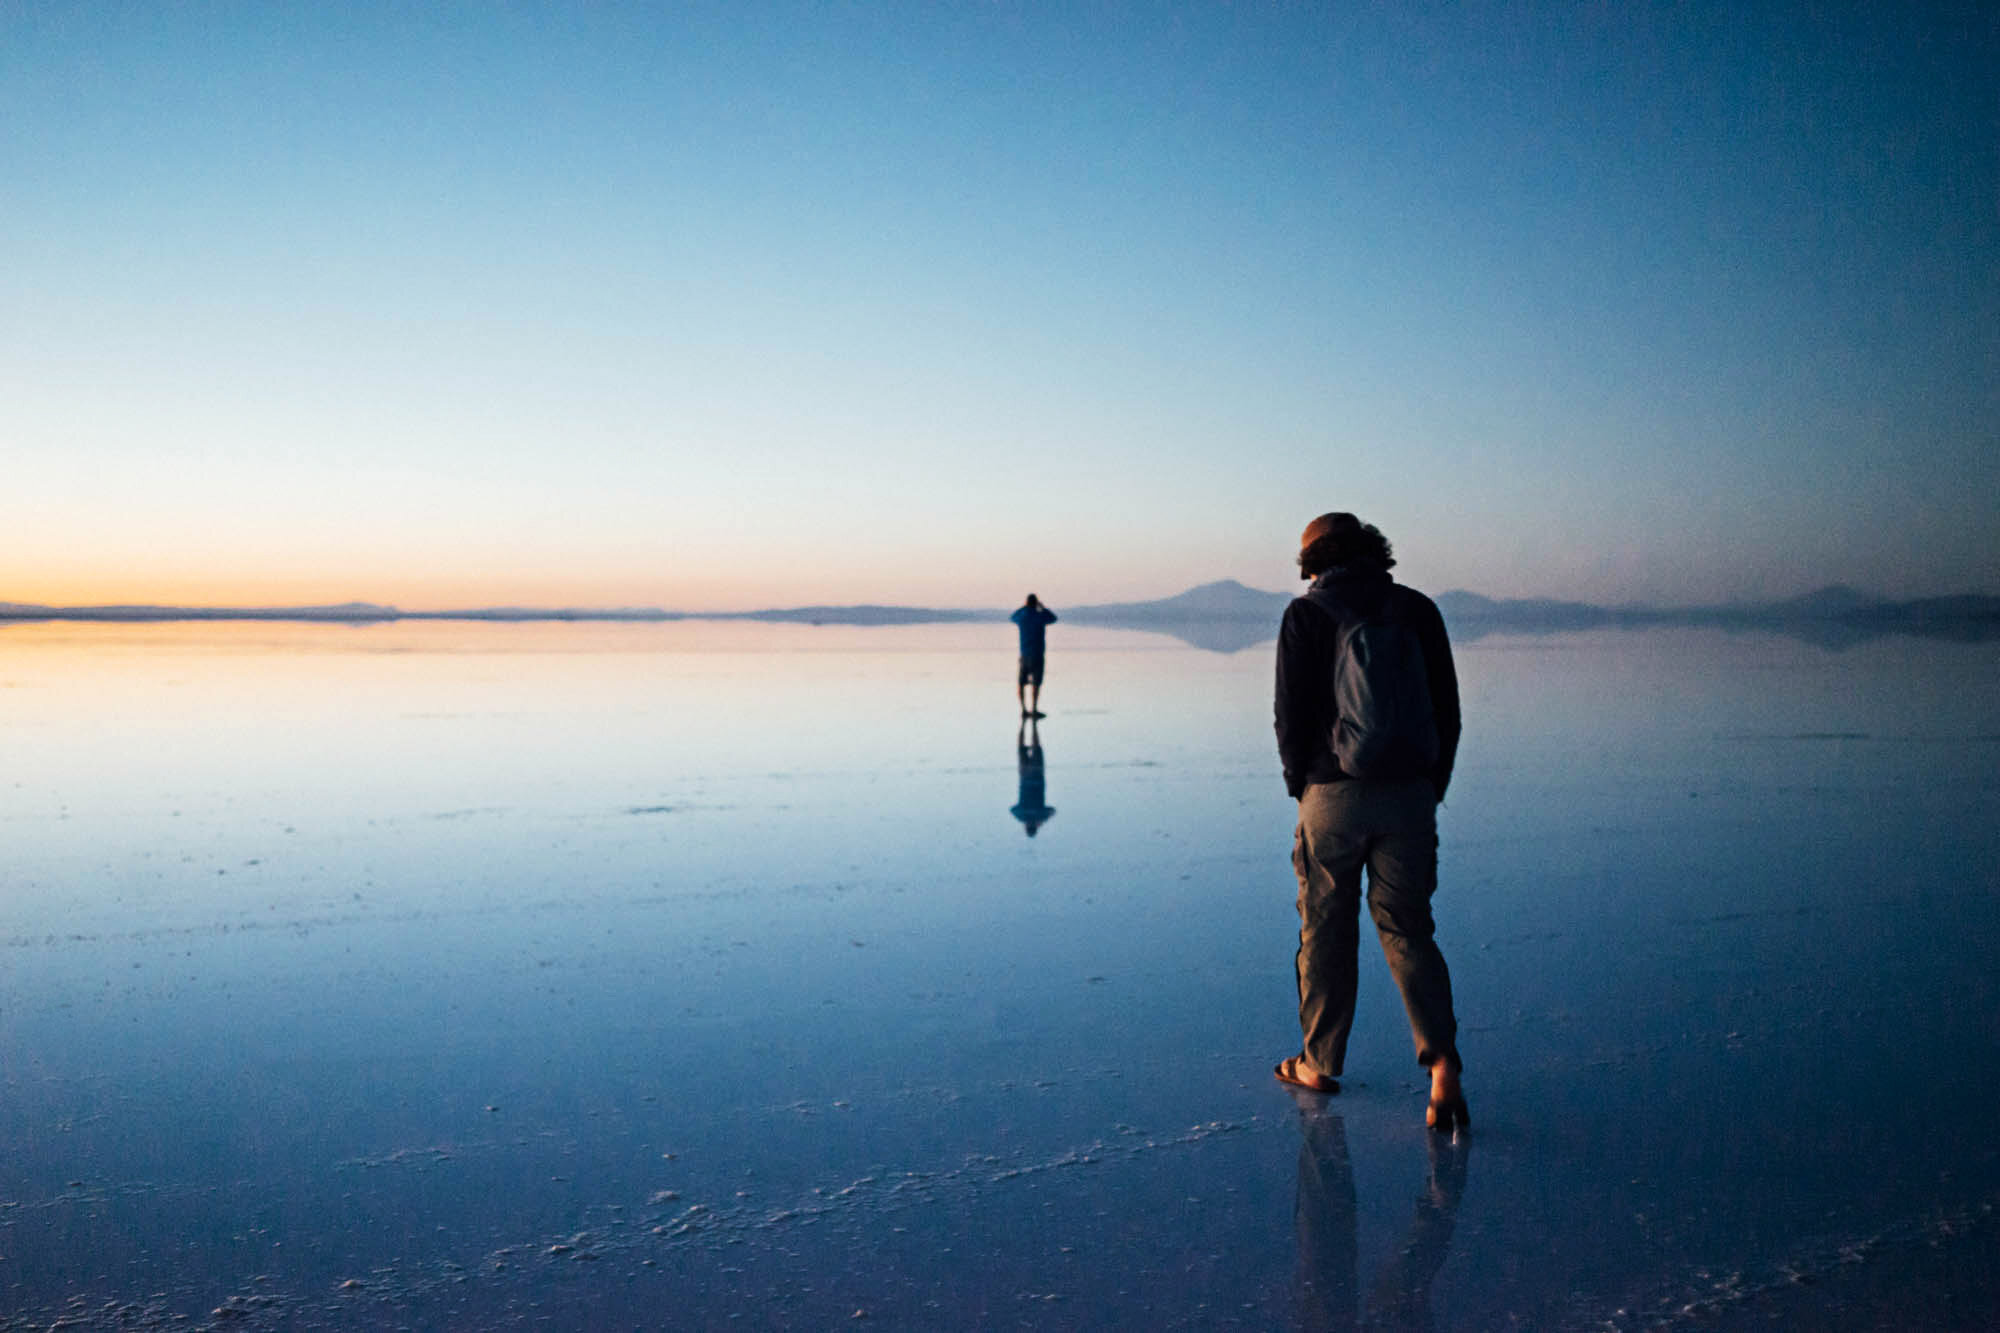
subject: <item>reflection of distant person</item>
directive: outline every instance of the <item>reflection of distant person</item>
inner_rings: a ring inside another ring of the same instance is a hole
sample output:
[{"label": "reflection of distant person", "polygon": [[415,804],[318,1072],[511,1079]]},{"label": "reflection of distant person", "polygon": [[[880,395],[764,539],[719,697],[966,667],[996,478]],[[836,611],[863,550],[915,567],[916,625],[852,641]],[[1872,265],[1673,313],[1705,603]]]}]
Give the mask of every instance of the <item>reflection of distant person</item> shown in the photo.
[{"label": "reflection of distant person", "polygon": [[1024,826],[1027,836],[1031,837],[1057,812],[1046,801],[1044,759],[1036,722],[1025,718],[1017,732],[1017,757],[1019,780],[1018,800],[1011,812]]},{"label": "reflection of distant person", "polygon": [[1057,616],[1040,603],[1035,594],[1029,593],[1023,606],[1009,617],[1019,630],[1020,652],[1017,691],[1023,717],[1043,717],[1038,710],[1039,691],[1044,677],[1046,638],[1046,626],[1057,621]]},{"label": "reflection of distant person", "polygon": [[1427,1122],[1446,1133],[1468,1123],[1448,968],[1435,942],[1431,905],[1437,870],[1436,807],[1447,790],[1461,728],[1458,692],[1449,642],[1440,614],[1428,597],[1391,580],[1392,548],[1379,530],[1344,512],[1315,518],[1302,535],[1298,566],[1313,586],[1283,614],[1277,655],[1275,722],[1287,790],[1300,803],[1293,858],[1299,884],[1300,931],[1296,965],[1303,1049],[1274,1070],[1279,1079],[1317,1092],[1336,1093],[1355,1012],[1359,908],[1365,867],[1369,911],[1405,1005],[1419,1063],[1430,1069],[1432,1086]]},{"label": "reflection of distant person", "polygon": [[[1302,1105],[1295,1215],[1297,1254],[1294,1293],[1298,1326],[1311,1331],[1351,1330],[1360,1326],[1357,1292],[1356,1200],[1343,1121],[1325,1108]],[[1431,1330],[1430,1289],[1447,1257],[1466,1175],[1470,1144],[1429,1137],[1428,1173],[1403,1244],[1391,1251],[1378,1271],[1368,1299],[1366,1327]]]}]

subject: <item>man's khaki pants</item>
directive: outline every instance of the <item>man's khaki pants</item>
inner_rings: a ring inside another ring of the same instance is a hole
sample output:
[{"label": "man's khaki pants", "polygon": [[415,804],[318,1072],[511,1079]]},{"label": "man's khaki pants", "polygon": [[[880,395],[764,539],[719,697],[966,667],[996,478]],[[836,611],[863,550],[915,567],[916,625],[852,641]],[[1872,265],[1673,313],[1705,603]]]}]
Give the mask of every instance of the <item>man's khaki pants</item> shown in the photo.
[{"label": "man's khaki pants", "polygon": [[1386,781],[1348,780],[1309,786],[1301,799],[1293,857],[1299,883],[1300,933],[1296,964],[1304,1054],[1313,1066],[1329,1075],[1341,1074],[1354,1017],[1357,986],[1358,917],[1366,868],[1366,899],[1388,963],[1403,998],[1419,1062],[1427,1066],[1444,1057],[1457,1067],[1456,1030],[1448,968],[1435,943],[1430,901],[1437,884],[1436,799],[1428,778]]}]

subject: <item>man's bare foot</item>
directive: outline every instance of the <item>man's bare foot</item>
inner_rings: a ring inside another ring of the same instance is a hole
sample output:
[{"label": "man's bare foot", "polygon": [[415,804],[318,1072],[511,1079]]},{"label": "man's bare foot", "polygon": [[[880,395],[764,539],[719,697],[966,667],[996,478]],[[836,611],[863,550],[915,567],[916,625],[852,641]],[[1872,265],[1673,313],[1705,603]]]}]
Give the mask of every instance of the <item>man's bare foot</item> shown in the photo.
[{"label": "man's bare foot", "polygon": [[1274,1067],[1274,1075],[1279,1081],[1315,1092],[1331,1095],[1340,1092],[1340,1086],[1337,1080],[1321,1072],[1308,1062],[1304,1055],[1300,1054],[1286,1059]]},{"label": "man's bare foot", "polygon": [[1451,1134],[1460,1129],[1470,1130],[1469,1114],[1463,1094],[1458,1072],[1449,1058],[1439,1058],[1431,1064],[1432,1088],[1426,1114],[1426,1124],[1439,1133]]}]

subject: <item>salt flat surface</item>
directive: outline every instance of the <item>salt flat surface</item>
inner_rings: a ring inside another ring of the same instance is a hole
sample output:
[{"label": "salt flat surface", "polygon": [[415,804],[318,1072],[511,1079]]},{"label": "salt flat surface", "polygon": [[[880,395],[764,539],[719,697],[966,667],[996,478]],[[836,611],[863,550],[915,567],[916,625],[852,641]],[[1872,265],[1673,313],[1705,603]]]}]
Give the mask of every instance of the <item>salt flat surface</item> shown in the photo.
[{"label": "salt flat surface", "polygon": [[1442,829],[1441,940],[1455,974],[1475,1131],[1455,1145],[1433,1142],[1398,1000],[1368,941],[1346,1092],[1298,1103],[1268,1073],[1293,1049],[1291,823],[1269,732],[1269,648],[1217,655],[1139,632],[1053,630],[1039,767],[1017,747],[1008,628],[685,625],[11,626],[0,631],[0,1143],[0,1326],[829,1327],[1334,1327],[1990,1327],[1999,1169],[1987,1108],[2000,1011],[2000,647],[1890,639],[1834,651],[1773,637],[1684,631],[1489,638],[1459,645],[1468,730]]}]

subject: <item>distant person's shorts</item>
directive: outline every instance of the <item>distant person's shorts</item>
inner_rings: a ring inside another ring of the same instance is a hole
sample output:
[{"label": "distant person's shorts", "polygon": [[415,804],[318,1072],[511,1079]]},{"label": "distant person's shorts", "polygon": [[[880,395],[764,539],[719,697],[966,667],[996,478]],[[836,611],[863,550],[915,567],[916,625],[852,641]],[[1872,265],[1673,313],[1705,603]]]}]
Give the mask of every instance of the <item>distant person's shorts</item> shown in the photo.
[{"label": "distant person's shorts", "polygon": [[1045,659],[1040,657],[1022,657],[1019,662],[1018,685],[1025,686],[1032,684],[1038,688],[1043,682],[1045,666]]}]

